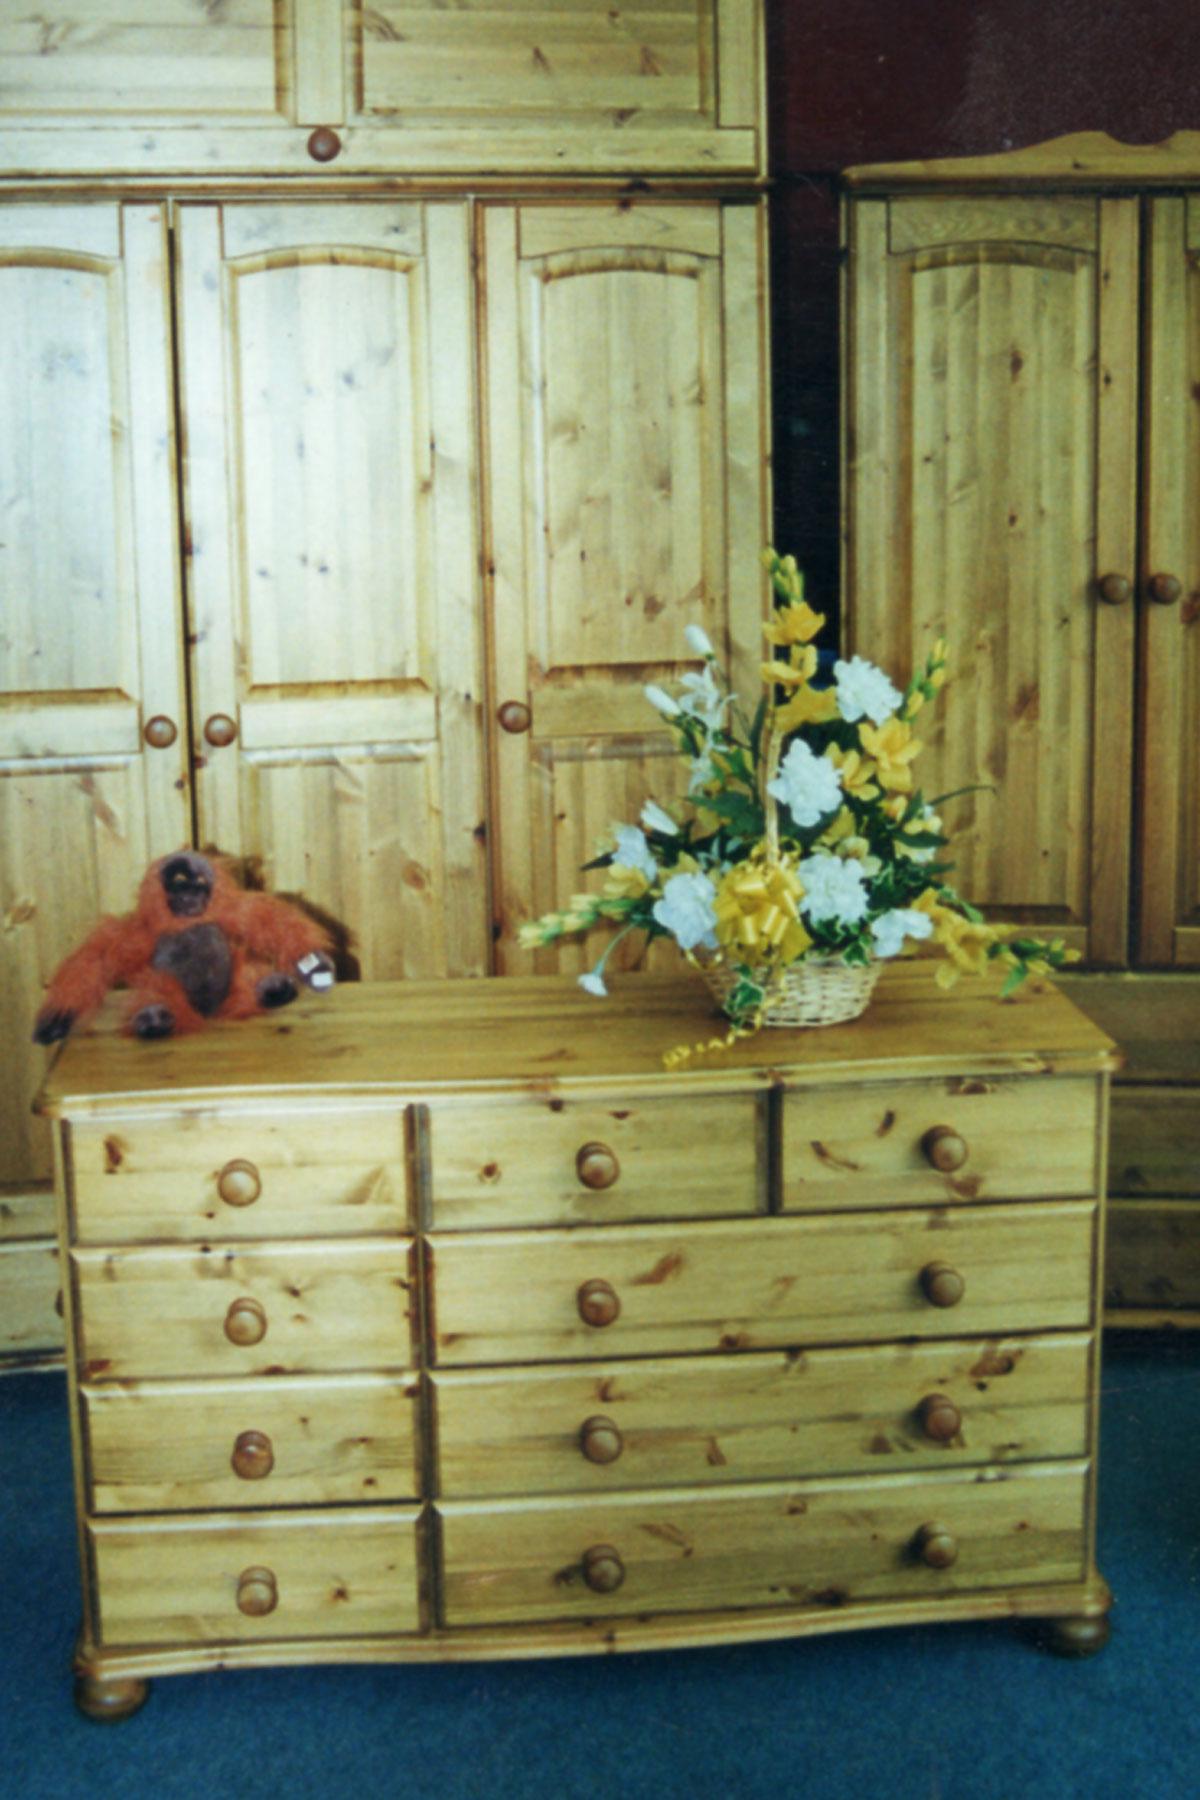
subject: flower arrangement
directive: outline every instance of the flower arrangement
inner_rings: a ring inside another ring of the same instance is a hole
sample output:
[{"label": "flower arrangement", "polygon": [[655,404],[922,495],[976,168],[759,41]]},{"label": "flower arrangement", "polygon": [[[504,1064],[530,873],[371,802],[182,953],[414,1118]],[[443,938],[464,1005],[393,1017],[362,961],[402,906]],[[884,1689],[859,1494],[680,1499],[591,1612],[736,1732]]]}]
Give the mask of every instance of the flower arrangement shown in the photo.
[{"label": "flower arrangement", "polygon": [[936,976],[944,987],[997,961],[1008,969],[1001,993],[1007,995],[1030,973],[1045,973],[1077,958],[1059,939],[1048,943],[991,925],[948,884],[947,839],[936,807],[953,795],[927,801],[915,783],[913,765],[922,748],[913,724],[946,680],[946,645],[940,639],[902,693],[883,670],[858,655],[834,662],[831,681],[821,677],[815,641],[826,621],[807,604],[795,559],[764,553],[776,603],[765,633],[774,655],[762,665],[763,691],[751,716],[729,686],[703,628],[687,626],[686,639],[703,666],[683,676],[676,694],[648,686],[645,696],[672,728],[691,773],[685,802],[672,810],[647,800],[638,823],[614,826],[612,842],[586,868],[608,870],[601,893],[575,895],[567,908],[521,927],[520,940],[528,949],[611,922],[617,931],[594,969],[578,978],[585,990],[603,996],[605,964],[616,943],[631,931],[672,938],[687,959],[704,969],[732,1024],[727,1042],[768,1022],[827,1022],[787,1011],[788,982],[801,970],[862,971],[860,997],[840,1018],[863,1010],[880,964],[925,940],[944,955]]}]

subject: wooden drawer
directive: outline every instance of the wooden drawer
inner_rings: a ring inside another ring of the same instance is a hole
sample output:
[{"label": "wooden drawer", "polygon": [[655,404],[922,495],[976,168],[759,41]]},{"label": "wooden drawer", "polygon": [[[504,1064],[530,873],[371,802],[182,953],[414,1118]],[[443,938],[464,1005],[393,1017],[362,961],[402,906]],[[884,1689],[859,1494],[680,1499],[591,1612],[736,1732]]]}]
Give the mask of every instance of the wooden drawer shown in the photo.
[{"label": "wooden drawer", "polygon": [[0,1243],[0,1356],[44,1357],[63,1348],[63,1325],[57,1309],[60,1286],[58,1251],[54,1241]]},{"label": "wooden drawer", "polygon": [[416,1435],[417,1377],[357,1375],[341,1377],[275,1377],[268,1379],[124,1383],[82,1389],[90,1505],[93,1512],[153,1512],[387,1501],[415,1498],[419,1490]]},{"label": "wooden drawer", "polygon": [[303,1511],[253,1516],[89,1522],[87,1534],[98,1599],[98,1643],[104,1646],[240,1642],[260,1640],[335,1638],[419,1630],[417,1509],[374,1508],[327,1512]]},{"label": "wooden drawer", "polygon": [[1105,1261],[1106,1304],[1119,1312],[1133,1309],[1145,1313],[1172,1314],[1200,1313],[1200,1202],[1193,1200],[1115,1201],[1107,1208],[1107,1247]]},{"label": "wooden drawer", "polygon": [[69,1140],[70,1189],[76,1239],[85,1243],[377,1234],[404,1228],[407,1223],[404,1112],[396,1105],[368,1110],[307,1108],[301,1113],[188,1108],[177,1115],[141,1114],[71,1124]]},{"label": "wooden drawer", "polygon": [[1082,1333],[1048,1337],[839,1349],[607,1363],[599,1369],[537,1367],[514,1371],[446,1371],[433,1379],[440,1492],[449,1497],[614,1491],[620,1488],[690,1485],[1067,1458],[1086,1455],[1092,1338]]},{"label": "wooden drawer", "polygon": [[960,1201],[1082,1196],[1098,1192],[1098,1082],[1090,1077],[984,1078],[894,1082],[789,1092],[784,1098],[782,1132],[782,1203],[785,1210],[808,1211]]},{"label": "wooden drawer", "polygon": [[1174,1198],[1200,1198],[1200,1086],[1178,1087],[1128,1087],[1117,1082],[1112,1088],[1109,1172],[1109,1192],[1114,1196]]},{"label": "wooden drawer", "polygon": [[[715,1350],[740,1350],[914,1337],[934,1338],[1086,1326],[1091,1318],[1096,1203],[1081,1201],[691,1224],[632,1226],[617,1232],[587,1230],[448,1235],[430,1238],[432,1358],[443,1366]],[[966,1287],[956,1305],[934,1304],[923,1289],[924,1273],[941,1266],[959,1274]],[[582,1311],[614,1310],[608,1324],[585,1323]]]},{"label": "wooden drawer", "polygon": [[78,1295],[78,1354],[83,1378],[96,1382],[141,1377],[237,1374],[256,1375],[367,1369],[403,1369],[412,1361],[410,1243],[406,1240],[247,1246],[217,1251],[176,1248],[84,1249],[71,1254]]},{"label": "wooden drawer", "polygon": [[[837,1482],[772,1483],[754,1487],[618,1495],[605,1499],[439,1505],[444,1619],[449,1626],[771,1605],[842,1607],[858,1602],[1077,1580],[1084,1574],[1087,1464],[1031,1465],[982,1479],[972,1471]],[[932,1523],[950,1533],[958,1554],[951,1567],[931,1569],[918,1555],[918,1533]]]},{"label": "wooden drawer", "polygon": [[746,1094],[576,1101],[557,1097],[498,1105],[446,1105],[429,1110],[432,1221],[439,1229],[526,1225],[587,1223],[742,1214],[766,1210],[765,1106],[762,1097]]}]

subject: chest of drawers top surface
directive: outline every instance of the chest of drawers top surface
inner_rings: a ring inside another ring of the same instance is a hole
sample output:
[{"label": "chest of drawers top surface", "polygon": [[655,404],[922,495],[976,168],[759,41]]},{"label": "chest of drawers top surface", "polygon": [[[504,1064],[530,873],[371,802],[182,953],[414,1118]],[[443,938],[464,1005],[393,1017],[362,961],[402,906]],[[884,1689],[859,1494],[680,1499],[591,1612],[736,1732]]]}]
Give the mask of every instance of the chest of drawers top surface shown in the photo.
[{"label": "chest of drawers top surface", "polygon": [[932,964],[917,961],[887,968],[868,1013],[847,1025],[811,1030],[766,1030],[667,1072],[662,1056],[682,1044],[705,1044],[723,1033],[700,982],[689,977],[631,975],[615,978],[607,1001],[585,995],[571,978],[541,977],[347,986],[274,1015],[151,1045],[120,1036],[103,1015],[94,1030],[68,1041],[52,1064],[38,1106],[51,1116],[77,1116],[123,1104],[200,1104],[226,1097],[266,1101],[318,1092],[338,1099],[483,1091],[493,1094],[603,1091],[634,1081],[642,1091],[828,1085],[887,1074],[918,1077],[1085,1072],[1117,1067],[1114,1043],[1053,985],[1032,981],[1003,1003],[994,984],[964,983],[947,992],[936,987]]}]

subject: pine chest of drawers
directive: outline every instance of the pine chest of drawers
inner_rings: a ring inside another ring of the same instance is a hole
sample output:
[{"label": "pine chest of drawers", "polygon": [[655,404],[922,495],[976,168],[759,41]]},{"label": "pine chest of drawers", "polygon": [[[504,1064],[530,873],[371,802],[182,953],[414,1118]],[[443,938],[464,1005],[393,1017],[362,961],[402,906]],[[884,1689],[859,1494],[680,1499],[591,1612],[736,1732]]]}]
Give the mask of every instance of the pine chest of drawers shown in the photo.
[{"label": "pine chest of drawers", "polygon": [[1109,1594],[1094,1565],[1097,1350],[1109,1040],[1049,985],[1006,1003],[968,984],[945,995],[919,962],[888,968],[868,1015],[848,1027],[764,1033],[666,1073],[663,1051],[712,1035],[706,994],[687,980],[628,975],[599,1003],[562,978],[352,987],[263,1019],[149,1047],[99,1030],[63,1047],[39,1102],[54,1121],[83,1581],[77,1698],[96,1717],[132,1712],[153,1674],[253,1663],[538,1655],[776,1637],[869,1624],[1012,1615],[1043,1621],[1056,1647],[1084,1651],[1103,1643]]}]

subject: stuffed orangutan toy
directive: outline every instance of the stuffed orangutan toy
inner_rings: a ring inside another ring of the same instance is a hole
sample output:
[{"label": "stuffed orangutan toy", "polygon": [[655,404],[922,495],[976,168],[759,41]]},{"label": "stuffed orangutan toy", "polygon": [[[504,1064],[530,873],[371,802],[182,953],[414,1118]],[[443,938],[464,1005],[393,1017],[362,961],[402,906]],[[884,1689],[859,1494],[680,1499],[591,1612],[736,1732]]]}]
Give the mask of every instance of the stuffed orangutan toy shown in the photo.
[{"label": "stuffed orangutan toy", "polygon": [[330,936],[298,908],[271,894],[240,889],[222,864],[185,849],[152,864],[141,882],[136,909],[127,915],[102,919],[82,945],[63,961],[50,983],[33,1032],[34,1042],[50,1044],[66,1037],[73,1027],[96,1011],[107,992],[116,986],[129,990],[122,1029],[142,1039],[155,1039],[200,1029],[212,1019],[240,1019],[290,1003],[302,986],[321,991],[334,985]]}]

